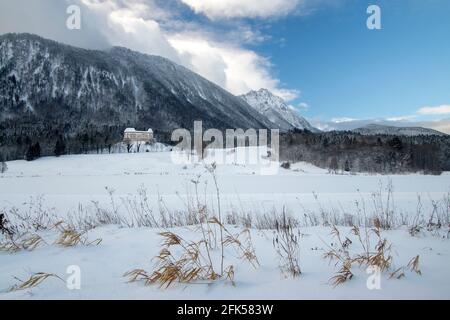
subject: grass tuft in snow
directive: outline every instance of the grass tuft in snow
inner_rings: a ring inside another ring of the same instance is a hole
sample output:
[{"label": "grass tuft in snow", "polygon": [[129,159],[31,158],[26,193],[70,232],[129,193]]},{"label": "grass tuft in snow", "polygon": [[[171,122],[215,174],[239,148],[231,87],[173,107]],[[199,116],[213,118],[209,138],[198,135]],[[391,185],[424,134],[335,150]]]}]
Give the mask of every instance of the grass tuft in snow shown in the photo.
[{"label": "grass tuft in snow", "polygon": [[24,281],[20,280],[21,279],[16,278],[19,282],[19,284],[14,285],[10,290],[10,291],[14,291],[30,289],[39,286],[41,283],[50,278],[54,278],[60,280],[65,283],[65,282],[62,278],[57,275],[49,273],[42,272],[38,272],[38,273],[33,274],[30,278]]},{"label": "grass tuft in snow", "polygon": [[72,228],[63,225],[63,222],[59,222],[54,226],[59,230],[60,234],[53,244],[65,247],[72,247],[81,244],[86,246],[95,245],[99,245],[102,241],[102,239],[98,239],[91,241],[89,241],[86,235],[87,231],[79,232]]},{"label": "grass tuft in snow", "polygon": [[[233,265],[225,266],[226,254],[226,249],[231,249],[239,254],[239,259],[247,261],[255,268],[259,267],[259,262],[252,243],[250,230],[246,229],[238,234],[234,234],[223,224],[220,208],[220,192],[216,179],[214,178],[217,197],[218,215],[209,216],[208,213],[212,213],[205,204],[200,203],[198,191],[198,181],[193,181],[196,192],[195,198],[197,203],[188,207],[188,217],[200,223],[192,230],[199,240],[188,240],[173,232],[166,231],[159,234],[162,238],[162,247],[158,255],[153,259],[157,261],[153,272],[149,273],[142,269],[137,269],[127,272],[124,276],[129,278],[129,282],[144,281],[146,285],[159,284],[161,288],[167,288],[175,282],[184,283],[210,283],[223,278],[235,285],[234,279],[235,273]],[[208,170],[215,178],[215,166],[213,165]]]},{"label": "grass tuft in snow", "polygon": [[301,270],[299,265],[300,255],[300,247],[299,243],[301,235],[299,231],[295,232],[291,219],[287,218],[284,212],[280,220],[276,222],[276,229],[273,241],[273,245],[279,258],[280,264],[279,266],[283,276],[295,278],[301,276]]},{"label": "grass tuft in snow", "polygon": [[419,275],[422,275],[422,273],[419,266],[419,255],[415,256],[417,257],[412,258],[409,262],[407,266],[412,272],[414,272]]},{"label": "grass tuft in snow", "polygon": [[[332,226],[332,231],[331,233],[335,240],[331,245],[327,245],[329,249],[324,255],[324,258],[330,259],[330,261],[337,260],[336,265],[340,265],[339,269],[333,277],[329,279],[329,283],[333,286],[341,285],[355,277],[352,268],[358,267],[359,268],[364,267],[368,269],[375,270],[381,274],[390,271],[389,275],[389,279],[400,279],[405,276],[404,271],[405,267],[398,268],[393,271],[391,269],[394,264],[392,252],[392,244],[382,236],[383,224],[377,217],[373,223],[373,228],[364,228],[363,232],[359,227],[355,226],[351,229],[352,236],[356,238],[355,242],[359,243],[360,248],[353,248],[353,241],[347,237],[343,240],[341,233],[336,226]],[[420,275],[419,262],[419,256],[415,256],[409,263],[407,267],[412,271]],[[370,233],[376,236],[377,242],[373,247],[370,242]]]}]

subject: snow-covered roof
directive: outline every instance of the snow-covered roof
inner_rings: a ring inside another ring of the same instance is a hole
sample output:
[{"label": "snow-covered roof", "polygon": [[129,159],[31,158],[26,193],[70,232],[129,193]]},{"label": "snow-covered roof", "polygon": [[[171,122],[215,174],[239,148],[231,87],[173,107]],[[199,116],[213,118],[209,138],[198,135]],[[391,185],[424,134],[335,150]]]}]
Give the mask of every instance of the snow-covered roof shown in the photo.
[{"label": "snow-covered roof", "polygon": [[123,132],[127,133],[132,132],[144,132],[153,133],[153,130],[151,129],[146,130],[148,131],[138,131],[134,128],[128,128]]}]

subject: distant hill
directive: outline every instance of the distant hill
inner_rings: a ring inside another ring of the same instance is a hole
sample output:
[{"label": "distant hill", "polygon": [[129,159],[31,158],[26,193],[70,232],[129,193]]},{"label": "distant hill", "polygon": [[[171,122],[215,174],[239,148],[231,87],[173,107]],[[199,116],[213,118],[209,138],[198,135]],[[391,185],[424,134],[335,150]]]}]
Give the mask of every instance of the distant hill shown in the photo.
[{"label": "distant hill", "polygon": [[410,136],[429,135],[446,136],[446,134],[435,130],[426,128],[418,127],[401,127],[389,126],[374,124],[370,124],[364,127],[351,130],[364,135],[397,135]]}]

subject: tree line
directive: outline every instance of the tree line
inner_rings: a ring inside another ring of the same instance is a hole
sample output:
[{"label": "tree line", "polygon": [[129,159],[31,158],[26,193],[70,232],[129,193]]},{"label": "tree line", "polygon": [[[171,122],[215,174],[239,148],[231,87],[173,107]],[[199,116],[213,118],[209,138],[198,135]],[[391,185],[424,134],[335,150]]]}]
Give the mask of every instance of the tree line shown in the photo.
[{"label": "tree line", "polygon": [[[363,135],[353,132],[333,132],[313,133],[306,130],[294,130],[280,135],[280,160],[293,162],[304,161],[334,172],[357,172],[390,173],[419,172],[438,174],[444,171],[450,171],[450,136],[417,136]],[[45,121],[34,118],[23,118],[19,121],[12,120],[0,122],[0,164],[10,160],[25,159],[31,161],[43,156],[59,156],[67,154],[76,154],[113,152],[113,146],[122,141],[124,128],[133,124],[116,125],[112,124],[99,124],[92,121]],[[157,141],[164,143],[171,144],[171,132],[154,130],[154,135]],[[6,168],[6,162],[2,167]]]},{"label": "tree line", "polygon": [[352,132],[336,132],[312,133],[308,131],[295,130],[281,135],[280,148],[280,158],[284,161],[305,161],[322,168],[327,168],[335,172],[401,173],[408,172],[420,172],[435,174],[450,170],[450,136],[424,136],[363,135]]},{"label": "tree line", "polygon": [[[11,119],[8,121],[0,122],[0,159],[7,161],[22,159],[32,161],[43,156],[59,156],[67,154],[77,154],[113,152],[113,146],[123,140],[123,135],[124,129],[132,124],[123,124],[119,125],[109,124],[99,124],[94,121],[74,121],[69,123],[65,121],[45,121],[30,117],[29,121]],[[170,133],[158,130],[154,130],[154,135],[157,141],[164,142],[170,142]]]}]

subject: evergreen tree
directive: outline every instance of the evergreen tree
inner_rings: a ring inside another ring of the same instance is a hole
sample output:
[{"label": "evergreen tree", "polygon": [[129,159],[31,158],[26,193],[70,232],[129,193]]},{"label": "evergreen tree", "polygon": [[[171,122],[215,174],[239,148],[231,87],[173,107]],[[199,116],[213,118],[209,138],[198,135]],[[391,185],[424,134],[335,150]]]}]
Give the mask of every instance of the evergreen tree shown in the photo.
[{"label": "evergreen tree", "polygon": [[30,145],[29,145],[25,155],[25,160],[28,161],[33,161],[34,159],[34,145],[32,144]]},{"label": "evergreen tree", "polygon": [[350,172],[351,170],[350,164],[348,158],[345,162],[344,170],[347,172]]},{"label": "evergreen tree", "polygon": [[41,156],[41,147],[39,142],[36,142],[35,147],[35,159],[40,158]]},{"label": "evergreen tree", "polygon": [[34,143],[36,144],[31,144],[28,148],[26,153],[25,158],[27,161],[32,161],[36,159],[40,158],[41,154],[41,148],[39,142]]},{"label": "evergreen tree", "polygon": [[395,149],[399,150],[403,149],[403,144],[399,137],[395,137],[388,142],[389,146]]},{"label": "evergreen tree", "polygon": [[66,146],[64,141],[61,135],[56,142],[55,148],[54,149],[54,153],[56,157],[58,157],[65,154],[66,152]]}]

